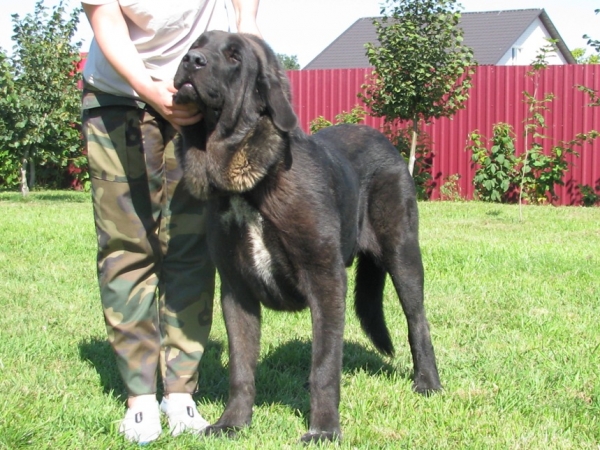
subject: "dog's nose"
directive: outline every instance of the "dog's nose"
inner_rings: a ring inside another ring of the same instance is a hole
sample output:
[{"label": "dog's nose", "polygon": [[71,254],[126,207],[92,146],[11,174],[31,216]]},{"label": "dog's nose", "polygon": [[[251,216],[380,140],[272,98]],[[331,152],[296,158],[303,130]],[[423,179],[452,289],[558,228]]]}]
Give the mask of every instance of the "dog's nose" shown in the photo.
[{"label": "dog's nose", "polygon": [[207,65],[207,60],[204,54],[198,50],[192,49],[185,55],[183,59],[183,63],[185,64],[188,69],[199,69]]}]

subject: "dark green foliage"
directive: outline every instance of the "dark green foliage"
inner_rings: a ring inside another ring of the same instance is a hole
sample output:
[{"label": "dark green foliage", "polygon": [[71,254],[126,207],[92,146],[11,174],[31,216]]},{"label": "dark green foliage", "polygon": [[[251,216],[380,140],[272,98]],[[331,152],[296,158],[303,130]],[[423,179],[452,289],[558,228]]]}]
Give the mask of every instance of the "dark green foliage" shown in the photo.
[{"label": "dark green foliage", "polygon": [[555,186],[564,184],[563,179],[569,167],[568,154],[579,155],[572,149],[576,145],[582,145],[585,141],[581,136],[561,146],[554,146],[548,154],[544,153],[542,143],[534,142],[527,152],[517,156],[514,144],[515,138],[511,125],[500,123],[494,126],[494,134],[491,140],[492,145],[488,149],[485,143],[485,137],[477,132],[470,133],[471,144],[466,148],[473,152],[472,159],[477,168],[473,181],[477,198],[484,201],[495,202],[510,202],[515,201],[515,193],[521,193],[520,197],[532,204],[542,204],[556,199]]},{"label": "dark green foliage", "polygon": [[588,106],[600,106],[600,92],[582,85],[578,85],[577,88],[579,90],[586,93],[589,97],[589,101]]},{"label": "dark green foliage", "polygon": [[[511,202],[516,200],[516,193],[521,193],[520,197],[532,204],[542,204],[556,199],[555,186],[564,184],[563,179],[570,166],[566,155],[579,155],[573,148],[590,142],[598,136],[595,132],[577,135],[575,139],[559,146],[554,146],[548,154],[544,153],[541,142],[534,142],[526,152],[517,156],[514,145],[515,137],[511,125],[501,123],[494,125],[494,134],[489,149],[485,143],[485,137],[477,132],[470,133],[471,144],[466,148],[473,153],[472,158],[474,164],[477,168],[473,181],[477,198],[484,201],[495,202]],[[580,186],[584,205],[591,200],[595,190]]]},{"label": "dark green foliage", "polygon": [[299,70],[300,66],[298,60],[297,55],[293,55],[279,54],[278,52],[277,57],[284,69],[289,70]]},{"label": "dark green foliage", "polygon": [[[432,174],[433,155],[431,138],[424,130],[418,134],[415,149],[415,160],[412,174],[417,194],[418,200],[429,200],[433,188],[432,183],[433,179]],[[390,129],[386,131],[388,137],[404,158],[408,162],[410,158],[412,141],[412,127],[402,127],[392,130]]]},{"label": "dark green foliage", "polygon": [[401,1],[387,0],[381,11],[383,18],[374,22],[380,45],[367,44],[367,56],[376,73],[370,85],[366,85],[365,101],[375,114],[388,120],[412,120],[416,117],[424,120],[451,116],[463,107],[471,86],[468,68],[474,64],[472,49],[462,45],[463,33],[457,26],[461,15],[454,0],[409,0]]},{"label": "dark green foliage", "polygon": [[583,206],[590,207],[600,203],[600,182],[599,185],[595,188],[589,185],[578,184],[578,188],[580,192],[582,198],[582,202]]},{"label": "dark green foliage", "polygon": [[485,137],[477,132],[471,133],[469,140],[473,143],[466,148],[472,152],[472,161],[477,167],[473,181],[477,198],[484,201],[495,202],[502,202],[507,201],[511,189],[513,189],[519,173],[516,168],[518,164],[518,159],[515,154],[514,139],[514,134],[511,126],[504,123],[494,125],[493,136],[491,140],[492,146],[488,149],[485,143]]},{"label": "dark green foliage", "polygon": [[[475,63],[471,49],[463,45],[463,31],[457,27],[461,15],[455,0],[386,0],[381,9],[382,19],[373,21],[380,45],[370,43],[366,45],[369,62],[376,69],[363,87],[365,93],[359,94],[375,116],[382,117],[391,125],[400,121],[411,121],[414,134],[418,134],[420,121],[427,122],[434,118],[449,117],[464,107],[471,84],[472,67]],[[412,139],[409,167],[412,172],[416,143],[416,136]]]},{"label": "dark green foliage", "polygon": [[[547,127],[544,114],[550,110],[549,106],[554,98],[554,93],[538,93],[539,80],[542,71],[547,68],[547,55],[554,51],[555,42],[550,39],[548,44],[540,49],[527,76],[531,78],[534,88],[533,92],[523,91],[524,101],[528,108],[528,113],[523,125],[523,135],[525,151],[518,156],[515,151],[515,136],[510,125],[501,123],[494,125],[492,145],[488,150],[485,144],[485,137],[476,131],[470,134],[471,144],[466,148],[473,152],[472,159],[477,168],[473,181],[477,198],[492,202],[503,202],[514,201],[517,196],[520,205],[524,199],[531,204],[542,204],[556,200],[555,186],[564,184],[564,177],[569,168],[568,155],[580,156],[574,149],[590,143],[600,135],[596,130],[576,135],[572,140],[553,147],[548,151],[544,151],[544,142],[549,138],[543,133]],[[579,90],[587,90],[580,86]]]},{"label": "dark green foliage", "polygon": [[555,188],[556,185],[564,185],[563,178],[569,167],[569,163],[566,158],[567,154],[578,154],[571,149],[558,146],[551,149],[550,154],[545,154],[541,145],[534,145],[528,152],[527,157],[522,166],[523,181],[522,190],[524,196],[530,203],[537,204],[547,203],[548,199],[552,200],[556,199]]},{"label": "dark green foliage", "polygon": [[0,50],[0,162],[0,186],[5,187],[16,187],[19,183],[21,162],[17,153],[13,151],[10,145],[13,138],[14,132],[13,108],[11,107],[19,100],[16,96],[12,70],[9,59],[5,53]]},{"label": "dark green foliage", "polygon": [[[466,148],[473,152],[472,159],[477,168],[473,181],[477,198],[484,201],[497,202],[515,202],[515,193],[521,193],[520,197],[532,204],[542,204],[556,199],[555,186],[564,184],[564,177],[569,168],[568,154],[579,156],[573,148],[590,142],[598,136],[595,132],[591,134],[581,134],[571,141],[552,148],[548,153],[544,153],[542,143],[534,142],[526,153],[516,156],[514,144],[515,137],[510,125],[501,123],[494,125],[494,135],[491,141],[492,145],[489,149],[485,144],[485,137],[477,132],[470,133],[471,144]],[[594,204],[594,190],[587,186],[580,186],[584,205]]]},{"label": "dark green foliage", "polygon": [[0,172],[0,183],[3,188],[14,188],[19,184],[21,167],[29,171],[29,187],[33,186],[37,180],[46,187],[64,187],[67,181],[69,169],[86,165],[82,153],[82,142],[79,128],[80,114],[80,92],[78,88],[80,77],[77,66],[80,60],[79,44],[71,44],[78,23],[80,10],[76,9],[65,20],[65,9],[62,3],[48,11],[41,0],[35,5],[35,12],[22,18],[13,14],[14,52],[11,58],[2,53],[1,60],[0,77],[2,93],[0,101],[0,153],[4,163]]},{"label": "dark green foliage", "polygon": [[334,125],[341,124],[357,124],[362,123],[367,113],[364,108],[356,104],[350,112],[343,111],[335,116],[335,122],[331,122],[324,117],[320,116],[312,120],[309,125],[310,133],[313,134],[324,128]]}]

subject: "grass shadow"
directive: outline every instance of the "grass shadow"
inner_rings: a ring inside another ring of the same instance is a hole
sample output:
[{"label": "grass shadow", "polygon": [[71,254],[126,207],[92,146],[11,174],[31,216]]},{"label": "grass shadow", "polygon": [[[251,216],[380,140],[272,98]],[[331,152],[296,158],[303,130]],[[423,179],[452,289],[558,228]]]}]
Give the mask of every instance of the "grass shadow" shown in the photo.
[{"label": "grass shadow", "polygon": [[[256,405],[283,404],[296,411],[307,421],[310,409],[309,380],[312,346],[310,341],[291,340],[275,347],[259,361],[256,378],[257,394]],[[199,370],[199,388],[194,398],[203,402],[226,404],[229,388],[229,373],[223,353],[226,349],[222,342],[210,340],[205,350]],[[116,365],[115,357],[108,341],[95,338],[79,343],[79,351],[81,359],[91,364],[98,373],[104,393],[124,402],[128,396]],[[349,373],[365,372],[373,376],[390,376],[399,371],[373,350],[352,342],[345,342],[342,372]],[[411,375],[409,370],[399,372],[400,377],[410,379]]]},{"label": "grass shadow", "polygon": [[75,203],[91,203],[91,194],[78,191],[31,191],[25,198],[20,192],[8,191],[0,191],[0,201],[19,202],[23,203],[38,202],[52,202]]},{"label": "grass shadow", "polygon": [[121,401],[125,401],[127,397],[126,389],[118,371],[114,354],[108,341],[104,339],[92,338],[92,339],[80,342],[79,345],[79,353],[81,360],[90,364],[94,367],[100,377],[100,383],[103,389],[104,395],[110,395]]},{"label": "grass shadow", "polygon": [[0,191],[0,201],[20,203],[45,202],[52,203],[50,202],[65,203],[91,203],[91,198],[90,194],[83,193],[79,191],[63,191],[41,192],[31,192],[25,197],[19,192]]},{"label": "grass shadow", "polygon": [[[115,356],[109,342],[105,339],[94,338],[79,343],[79,353],[81,360],[91,364],[95,369],[100,377],[100,382],[104,395],[110,395],[123,403],[127,398],[127,392],[117,367]],[[221,401],[227,398],[228,390],[228,369],[221,364],[222,344],[211,340],[207,346],[200,366],[200,386],[207,388],[202,393],[198,393],[194,397],[205,397],[211,401]],[[160,399],[162,395],[162,389],[159,388],[157,394]],[[159,380],[158,385],[161,386],[159,373]]]},{"label": "grass shadow", "polygon": [[498,217],[501,215],[501,210],[497,209],[492,209],[494,210],[490,210],[485,213],[487,216]]},{"label": "grass shadow", "polygon": [[91,203],[91,194],[84,195],[85,193],[78,191],[68,191],[64,192],[63,191],[59,192],[46,193],[44,192],[34,194],[33,197],[34,200],[43,201],[49,201],[83,203]]},{"label": "grass shadow", "polygon": [[[274,403],[285,405],[298,413],[307,423],[310,410],[309,378],[312,346],[310,341],[291,340],[277,346],[261,358],[257,367],[256,384],[256,405],[270,405]],[[198,400],[212,403],[217,402],[225,404],[228,398],[229,380],[228,368],[222,364],[224,347],[221,343],[211,342],[206,350],[201,364],[199,389],[195,397]],[[374,351],[359,344],[345,342],[342,372],[351,374],[363,371],[373,376],[390,376],[398,371]],[[402,378],[410,379],[412,374],[409,370],[399,373]]]}]

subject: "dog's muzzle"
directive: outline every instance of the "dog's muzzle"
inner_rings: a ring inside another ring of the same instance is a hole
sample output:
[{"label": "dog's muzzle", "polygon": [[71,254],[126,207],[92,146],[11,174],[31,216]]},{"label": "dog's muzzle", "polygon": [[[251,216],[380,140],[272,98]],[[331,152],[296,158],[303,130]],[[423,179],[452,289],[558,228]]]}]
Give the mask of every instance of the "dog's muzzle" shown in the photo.
[{"label": "dog's muzzle", "polygon": [[199,49],[191,49],[183,58],[178,68],[174,81],[175,88],[179,91],[175,97],[176,103],[197,102],[199,97],[191,81],[194,73],[207,66],[207,58]]},{"label": "dog's muzzle", "polygon": [[191,49],[183,58],[181,63],[185,70],[189,71],[189,72],[201,69],[207,65],[207,59],[205,55],[200,51],[196,49]]}]

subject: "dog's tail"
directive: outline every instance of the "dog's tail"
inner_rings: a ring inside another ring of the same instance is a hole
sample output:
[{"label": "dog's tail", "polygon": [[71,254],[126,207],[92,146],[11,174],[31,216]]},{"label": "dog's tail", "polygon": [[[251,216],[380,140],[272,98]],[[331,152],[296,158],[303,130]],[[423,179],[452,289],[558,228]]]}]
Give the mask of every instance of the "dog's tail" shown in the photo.
[{"label": "dog's tail", "polygon": [[394,348],[385,321],[383,309],[383,293],[385,284],[386,272],[374,259],[372,255],[364,253],[360,253],[357,258],[355,284],[355,310],[363,330],[371,340],[375,347],[382,353],[389,356],[393,356]]}]

